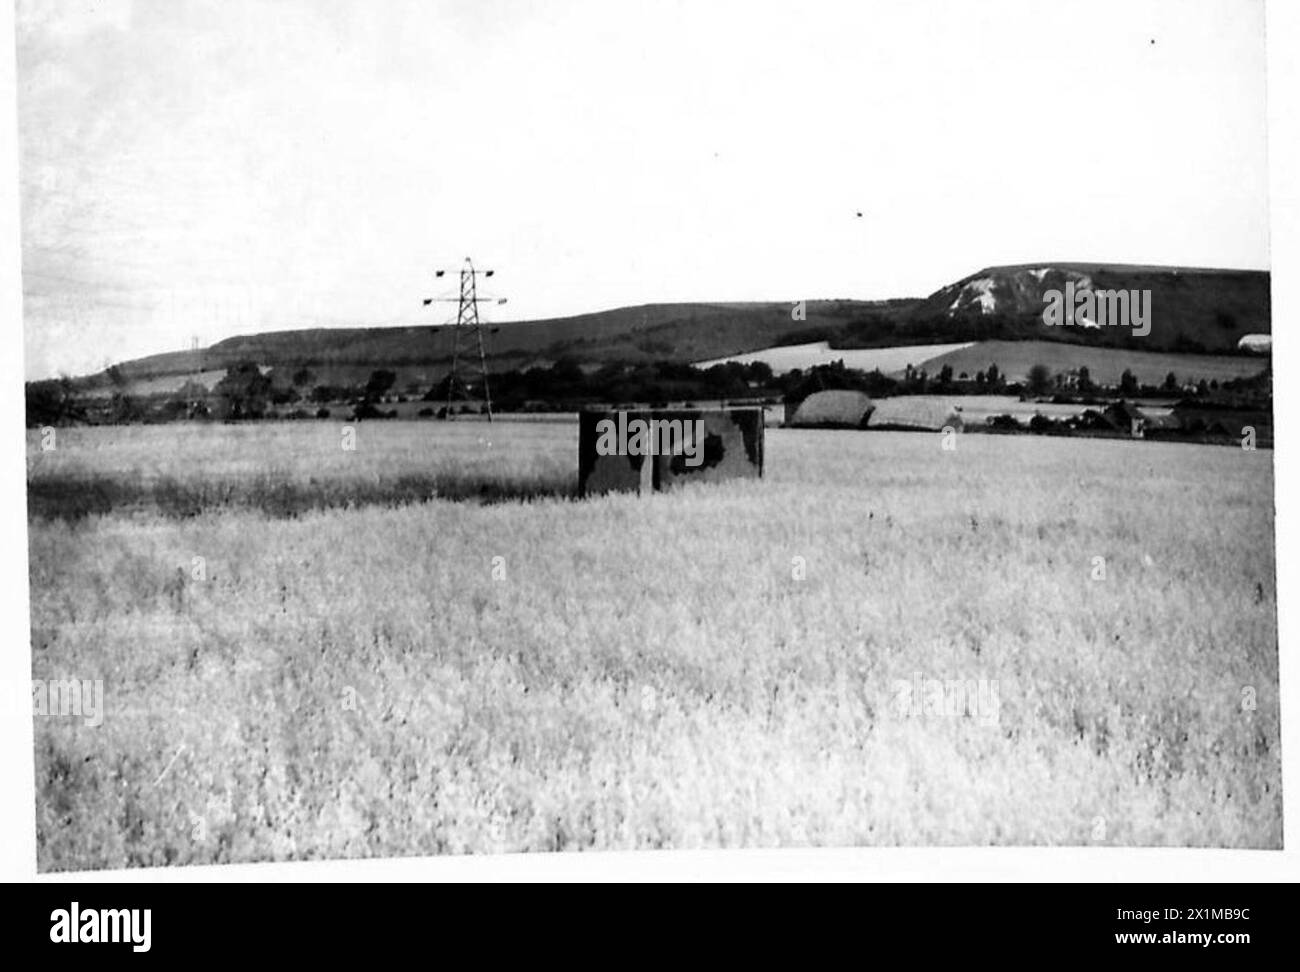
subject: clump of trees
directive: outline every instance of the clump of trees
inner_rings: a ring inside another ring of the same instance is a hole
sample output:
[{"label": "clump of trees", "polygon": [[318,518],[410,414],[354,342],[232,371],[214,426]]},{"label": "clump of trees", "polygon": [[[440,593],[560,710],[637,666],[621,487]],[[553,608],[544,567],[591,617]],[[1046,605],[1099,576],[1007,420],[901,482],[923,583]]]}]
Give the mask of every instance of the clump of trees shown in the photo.
[{"label": "clump of trees", "polygon": [[28,382],[25,386],[26,426],[31,427],[55,426],[75,423],[85,418],[85,409],[77,400],[72,383],[66,376],[62,378]]},{"label": "clump of trees", "polygon": [[363,400],[367,403],[379,402],[394,385],[397,379],[396,373],[390,370],[380,369],[372,372],[363,390]]},{"label": "clump of trees", "polygon": [[255,362],[246,361],[229,368],[226,374],[212,390],[220,405],[219,410],[222,417],[235,420],[260,418],[264,416],[271,399],[272,383]]},{"label": "clump of trees", "polygon": [[1048,394],[1052,388],[1053,376],[1050,368],[1044,364],[1039,363],[1032,365],[1026,376],[1026,390],[1030,395],[1039,396]]}]

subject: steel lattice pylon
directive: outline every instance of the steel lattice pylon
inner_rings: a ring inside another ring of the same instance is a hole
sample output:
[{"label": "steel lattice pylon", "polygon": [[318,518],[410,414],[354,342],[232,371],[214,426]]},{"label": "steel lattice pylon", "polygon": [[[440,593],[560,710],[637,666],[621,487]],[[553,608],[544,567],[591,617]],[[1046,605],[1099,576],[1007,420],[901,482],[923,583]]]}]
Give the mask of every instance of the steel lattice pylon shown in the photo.
[{"label": "steel lattice pylon", "polygon": [[[455,298],[428,298],[423,302],[427,305],[437,300],[458,301],[457,321],[447,328],[449,332],[451,364],[447,377],[447,390],[445,418],[449,420],[453,417],[453,405],[461,394],[460,402],[482,400],[489,422],[493,419],[488,369],[486,364],[485,327],[479,316],[478,276],[492,277],[494,270],[476,270],[468,256],[460,270],[459,296]],[[476,352],[478,360],[482,394],[478,396],[463,374],[467,362]],[[446,272],[438,269],[436,276],[441,277]],[[504,298],[492,298],[503,304]]]}]

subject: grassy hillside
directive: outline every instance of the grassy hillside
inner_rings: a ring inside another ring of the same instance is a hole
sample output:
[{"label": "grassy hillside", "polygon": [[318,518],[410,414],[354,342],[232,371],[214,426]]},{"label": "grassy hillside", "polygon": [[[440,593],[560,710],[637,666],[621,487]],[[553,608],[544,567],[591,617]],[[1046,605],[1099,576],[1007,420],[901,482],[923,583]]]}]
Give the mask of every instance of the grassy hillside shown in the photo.
[{"label": "grassy hillside", "polygon": [[[916,318],[1002,315],[1012,319],[1023,319],[1023,336],[1117,346],[1130,345],[1136,340],[1155,350],[1233,350],[1242,336],[1249,333],[1270,333],[1270,274],[1262,271],[1081,263],[1040,263],[986,268],[932,294],[912,311]],[[1077,328],[1051,328],[1041,323],[1045,292],[1053,289],[1064,292],[1067,281],[1096,290],[1150,290],[1152,333],[1138,340],[1121,327],[1087,331]]]},{"label": "grassy hillside", "polygon": [[[806,328],[834,328],[850,317],[867,313],[888,315],[906,312],[916,301],[812,301],[805,303],[806,318],[795,320],[790,303],[660,304],[618,309],[570,317],[495,325],[489,339],[488,356],[493,370],[521,369],[566,357],[588,362],[696,361],[762,349]],[[383,366],[412,379],[434,375],[449,360],[448,329],[428,327],[306,329],[232,337],[200,351],[160,354],[120,364],[119,373],[130,382],[224,368],[246,359],[271,367],[311,366],[320,375],[341,382],[365,378],[370,371]],[[102,374],[90,383],[106,388],[112,382]]]}]

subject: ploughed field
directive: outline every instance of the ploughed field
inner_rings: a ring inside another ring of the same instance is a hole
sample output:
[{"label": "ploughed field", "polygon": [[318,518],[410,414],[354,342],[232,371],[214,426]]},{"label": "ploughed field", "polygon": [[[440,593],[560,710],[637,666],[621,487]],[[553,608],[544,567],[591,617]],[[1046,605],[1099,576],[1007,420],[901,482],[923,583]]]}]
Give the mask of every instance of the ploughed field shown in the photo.
[{"label": "ploughed field", "polygon": [[999,844],[1281,846],[1281,803],[1271,451],[1116,440],[960,435],[947,451],[942,434],[768,430],[764,480],[687,486],[673,493],[576,500],[576,424],[308,423],[59,429],[52,451],[28,433],[33,678],[103,680],[102,722],[66,713],[35,716],[38,853],[42,870],[455,852],[814,845]]}]

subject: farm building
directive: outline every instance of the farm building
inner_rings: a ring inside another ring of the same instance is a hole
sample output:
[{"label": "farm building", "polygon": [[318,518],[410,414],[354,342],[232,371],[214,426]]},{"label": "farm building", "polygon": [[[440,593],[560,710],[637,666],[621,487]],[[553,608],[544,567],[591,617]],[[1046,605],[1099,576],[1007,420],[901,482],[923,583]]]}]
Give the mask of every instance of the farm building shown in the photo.
[{"label": "farm building", "polygon": [[1147,411],[1144,430],[1147,436],[1167,437],[1179,434],[1183,431],[1183,424],[1178,415],[1172,413],[1164,414],[1155,414]]},{"label": "farm building", "polygon": [[1135,438],[1142,438],[1148,422],[1148,416],[1136,406],[1126,401],[1120,401],[1107,407],[1103,414],[1114,426],[1119,431],[1128,433]]},{"label": "farm building", "polygon": [[1080,431],[1106,433],[1112,433],[1117,431],[1117,425],[1111,418],[1102,412],[1095,409],[1088,409],[1072,420],[1069,420],[1072,427]]},{"label": "farm building", "polygon": [[850,390],[826,390],[809,395],[798,407],[788,424],[795,427],[848,428],[860,429],[867,427],[867,421],[875,406],[869,396],[862,392]]},{"label": "farm building", "polygon": [[871,414],[867,424],[868,429],[938,431],[948,428],[959,430],[964,426],[960,410],[949,401],[919,396],[906,396],[879,400]]}]

